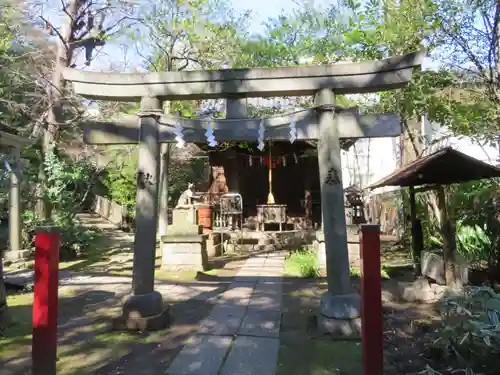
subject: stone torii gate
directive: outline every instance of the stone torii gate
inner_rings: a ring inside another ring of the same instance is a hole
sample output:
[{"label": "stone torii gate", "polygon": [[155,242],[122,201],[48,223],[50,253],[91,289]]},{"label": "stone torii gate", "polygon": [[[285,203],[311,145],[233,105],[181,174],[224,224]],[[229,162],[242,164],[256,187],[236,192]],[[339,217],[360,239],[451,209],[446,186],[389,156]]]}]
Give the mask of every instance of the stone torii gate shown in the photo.
[{"label": "stone torii gate", "polygon": [[[409,83],[414,68],[420,66],[425,53],[421,51],[380,61],[300,67],[244,69],[150,73],[105,73],[82,71],[67,67],[63,77],[73,83],[74,92],[88,99],[132,102],[141,102],[140,112],[135,116],[124,116],[112,121],[88,123],[85,134],[85,142],[98,145],[139,144],[139,155],[135,242],[133,272],[133,293],[124,304],[122,320],[131,328],[158,328],[168,324],[168,313],[162,302],[162,296],[154,290],[154,268],[157,226],[160,154],[160,143],[175,142],[174,126],[179,124],[184,128],[183,137],[186,142],[204,142],[207,120],[178,119],[162,113],[162,101],[228,98],[228,114],[234,114],[234,119],[212,120],[211,125],[217,141],[257,141],[261,119],[242,119],[242,99],[252,97],[314,96],[314,108],[296,113],[297,140],[318,140],[318,157],[320,177],[323,224],[327,265],[328,292],[321,297],[320,318],[321,326],[333,333],[350,333],[360,328],[360,300],[357,294],[352,293],[350,279],[340,155],[340,138],[357,138],[398,136],[401,132],[400,121],[397,115],[363,115],[335,107],[335,94],[367,93],[400,88]],[[290,114],[262,121],[265,128],[264,140],[289,140]]]},{"label": "stone torii gate", "polygon": [[20,189],[21,177],[21,148],[29,145],[34,142],[27,138],[22,137],[2,131],[0,131],[0,144],[10,148],[11,162],[7,163],[10,168],[9,172],[10,176],[9,193],[9,245],[4,255],[5,260],[12,262],[20,260],[26,257],[28,250],[21,250],[21,227],[22,217]]}]

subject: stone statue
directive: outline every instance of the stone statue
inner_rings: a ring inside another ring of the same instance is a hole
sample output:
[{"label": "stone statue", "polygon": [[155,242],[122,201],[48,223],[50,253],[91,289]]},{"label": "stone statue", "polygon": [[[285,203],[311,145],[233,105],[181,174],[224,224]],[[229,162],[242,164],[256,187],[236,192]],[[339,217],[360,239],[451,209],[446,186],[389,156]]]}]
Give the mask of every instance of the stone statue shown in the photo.
[{"label": "stone statue", "polygon": [[177,203],[176,208],[187,207],[192,206],[193,190],[194,183],[188,183],[188,188],[181,194]]},{"label": "stone statue", "polygon": [[229,190],[227,185],[227,181],[225,175],[224,167],[220,166],[212,166],[212,179],[211,184],[208,191],[210,197],[210,201],[212,202],[219,197],[224,194],[228,193]]}]

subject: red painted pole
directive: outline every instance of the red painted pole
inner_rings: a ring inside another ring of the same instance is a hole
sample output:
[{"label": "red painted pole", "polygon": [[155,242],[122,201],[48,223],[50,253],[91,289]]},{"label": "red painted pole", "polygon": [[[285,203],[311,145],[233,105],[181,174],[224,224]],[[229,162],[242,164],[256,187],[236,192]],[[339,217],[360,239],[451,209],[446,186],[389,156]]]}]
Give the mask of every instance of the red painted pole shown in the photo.
[{"label": "red painted pole", "polygon": [[32,362],[32,375],[56,375],[57,339],[58,295],[58,277],[60,234],[56,227],[43,227],[37,229],[35,240],[35,264],[34,287],[33,315]]},{"label": "red painted pole", "polygon": [[363,375],[383,375],[383,334],[382,321],[381,268],[380,239],[380,225],[365,224],[361,226],[360,250],[361,260],[361,306],[362,328],[362,339]]}]

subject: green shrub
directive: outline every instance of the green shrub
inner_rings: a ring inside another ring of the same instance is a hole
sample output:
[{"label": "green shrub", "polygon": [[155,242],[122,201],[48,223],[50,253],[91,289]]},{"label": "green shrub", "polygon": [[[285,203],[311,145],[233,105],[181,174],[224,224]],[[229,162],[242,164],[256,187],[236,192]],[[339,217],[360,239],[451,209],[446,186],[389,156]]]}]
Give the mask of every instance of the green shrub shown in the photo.
[{"label": "green shrub", "polygon": [[285,261],[285,274],[289,276],[299,277],[304,278],[312,278],[320,276],[319,269],[317,257],[317,252],[311,249],[305,250],[298,250],[292,253]]},{"label": "green shrub", "polygon": [[[24,202],[27,207],[23,214],[22,244],[24,248],[32,248],[34,244],[35,232],[38,226],[55,226],[59,228],[61,233],[60,254],[60,260],[67,260],[83,254],[99,234],[97,228],[90,228],[81,226],[76,218],[77,213],[81,211],[82,205],[92,186],[94,173],[93,166],[84,160],[74,161],[59,155],[57,150],[53,148],[45,155],[44,166],[46,177],[46,187],[43,198],[50,203],[52,210],[50,220],[43,220],[36,215],[34,208],[36,200]],[[35,186],[38,171],[35,169],[30,171],[30,183]]]},{"label": "green shrub", "polygon": [[[359,267],[350,266],[350,276],[353,277],[361,277],[361,271]],[[390,276],[384,266],[382,266],[381,269],[381,278],[385,280],[391,279],[390,278]]]},{"label": "green shrub", "polygon": [[[437,337],[434,343],[434,347],[442,351],[446,367],[458,367],[462,370],[456,370],[457,373],[473,374],[478,371],[484,374],[492,374],[497,373],[495,369],[500,353],[500,295],[488,287],[475,287],[467,290],[461,295],[456,295],[444,298],[441,310],[442,321],[440,329],[436,330]],[[421,374],[441,374],[429,367]]]}]

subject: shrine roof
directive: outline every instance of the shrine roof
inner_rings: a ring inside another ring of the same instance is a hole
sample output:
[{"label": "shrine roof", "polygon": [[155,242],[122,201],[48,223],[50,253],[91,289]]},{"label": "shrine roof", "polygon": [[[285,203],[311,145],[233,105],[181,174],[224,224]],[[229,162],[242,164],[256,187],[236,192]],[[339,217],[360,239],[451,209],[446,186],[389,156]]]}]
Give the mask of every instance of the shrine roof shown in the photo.
[{"label": "shrine roof", "polygon": [[432,184],[442,185],[446,185],[489,178],[500,177],[500,168],[496,167],[472,157],[450,147],[446,147],[414,161],[396,170],[392,173],[368,187],[371,189],[387,186],[416,186]]}]

